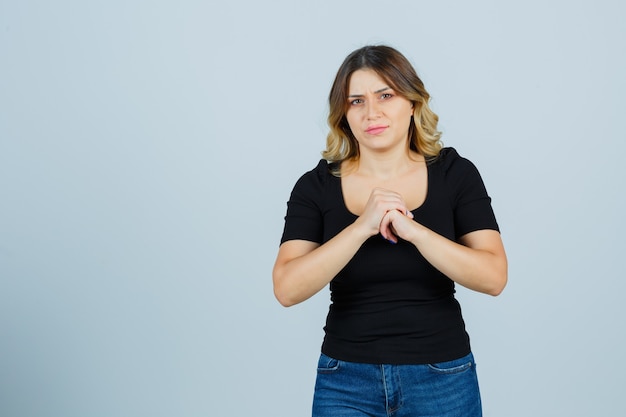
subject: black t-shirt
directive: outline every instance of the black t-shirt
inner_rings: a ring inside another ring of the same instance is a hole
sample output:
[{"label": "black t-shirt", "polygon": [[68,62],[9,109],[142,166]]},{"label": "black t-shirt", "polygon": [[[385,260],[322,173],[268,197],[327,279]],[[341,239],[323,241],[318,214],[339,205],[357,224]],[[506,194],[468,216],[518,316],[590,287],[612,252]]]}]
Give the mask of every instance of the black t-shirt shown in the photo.
[{"label": "black t-shirt", "polygon": [[[413,244],[401,240],[395,245],[388,242],[379,234],[368,239],[349,262],[330,283],[331,303],[326,323],[322,352],[337,359],[355,362],[395,364],[418,364],[448,361],[464,356],[470,352],[469,338],[466,332],[459,305],[454,296],[454,282],[440,272],[427,262]],[[455,241],[466,233],[484,229],[499,230],[490,201],[477,168],[469,161],[459,156],[453,148],[444,148],[438,158],[428,164],[427,194],[424,203],[412,212],[416,221],[445,237]],[[321,160],[316,168],[304,174],[297,182],[290,196],[281,242],[298,239],[323,244],[356,220],[357,216],[351,213],[345,205],[341,187],[341,179],[331,174],[327,161]]]}]

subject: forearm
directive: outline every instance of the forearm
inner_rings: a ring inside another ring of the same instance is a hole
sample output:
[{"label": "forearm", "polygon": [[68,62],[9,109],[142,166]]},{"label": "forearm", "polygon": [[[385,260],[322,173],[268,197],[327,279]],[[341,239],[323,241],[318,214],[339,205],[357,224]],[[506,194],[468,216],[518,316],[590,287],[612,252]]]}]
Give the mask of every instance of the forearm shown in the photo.
[{"label": "forearm", "polygon": [[291,306],[299,303],[311,297],[327,285],[345,266],[351,259],[369,236],[357,224],[353,223],[327,242],[304,254],[284,262],[279,257],[275,266],[273,275],[274,283],[274,290],[276,297],[283,306]]},{"label": "forearm", "polygon": [[[507,260],[497,231],[480,231],[473,234],[482,233],[481,242],[487,240],[488,244],[483,247],[475,244],[471,247],[450,240],[419,224],[415,223],[414,232],[410,240],[417,248],[427,261],[445,275],[457,283],[472,290],[492,295],[500,294],[507,282]],[[467,239],[472,239],[471,232]]]}]

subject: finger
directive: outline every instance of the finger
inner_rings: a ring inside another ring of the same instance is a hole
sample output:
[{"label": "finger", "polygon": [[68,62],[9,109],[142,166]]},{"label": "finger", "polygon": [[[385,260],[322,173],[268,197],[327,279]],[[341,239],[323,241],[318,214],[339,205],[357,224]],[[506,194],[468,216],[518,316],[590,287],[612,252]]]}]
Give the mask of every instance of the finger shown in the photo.
[{"label": "finger", "polygon": [[389,228],[389,221],[388,216],[386,213],[381,220],[379,226],[379,231],[383,238],[387,239],[388,241],[390,237]]},{"label": "finger", "polygon": [[393,229],[392,220],[392,213],[395,211],[393,210],[386,213],[382,220],[380,225],[379,230],[381,234],[385,239],[394,244],[398,242],[398,239]]}]

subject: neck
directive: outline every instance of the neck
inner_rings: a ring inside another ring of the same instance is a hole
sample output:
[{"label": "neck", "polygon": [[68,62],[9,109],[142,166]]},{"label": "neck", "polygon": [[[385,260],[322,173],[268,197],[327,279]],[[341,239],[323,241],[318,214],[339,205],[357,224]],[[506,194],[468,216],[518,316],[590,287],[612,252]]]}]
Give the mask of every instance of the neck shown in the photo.
[{"label": "neck", "polygon": [[395,152],[373,153],[362,153],[359,159],[356,163],[356,172],[360,174],[384,180],[397,177],[405,173],[413,167],[415,163],[423,159],[421,155],[407,149],[402,149]]}]

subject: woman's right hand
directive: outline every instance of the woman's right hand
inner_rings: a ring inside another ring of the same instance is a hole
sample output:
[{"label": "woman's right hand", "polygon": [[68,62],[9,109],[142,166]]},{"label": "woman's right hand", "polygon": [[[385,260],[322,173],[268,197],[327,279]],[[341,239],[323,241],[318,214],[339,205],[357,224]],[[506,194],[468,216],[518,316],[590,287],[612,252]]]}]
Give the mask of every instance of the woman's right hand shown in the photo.
[{"label": "woman's right hand", "polygon": [[309,298],[327,285],[346,265],[369,237],[381,232],[385,238],[393,242],[397,242],[397,237],[392,231],[391,223],[385,222],[385,230],[380,230],[382,221],[388,211],[397,210],[407,216],[413,218],[400,194],[386,189],[376,188],[372,192],[361,215],[355,222],[344,229],[324,244],[316,243],[304,240],[292,240],[284,242],[280,247],[273,271],[274,290],[276,297],[283,306],[290,306],[299,303]]},{"label": "woman's right hand", "polygon": [[383,231],[381,228],[381,224],[386,213],[392,210],[397,210],[412,219],[413,215],[408,209],[402,197],[399,193],[389,190],[381,188],[374,188],[371,193],[362,214],[356,222],[368,232],[370,236],[374,236],[380,232],[384,237],[394,243],[397,243],[397,238],[388,225]]}]

